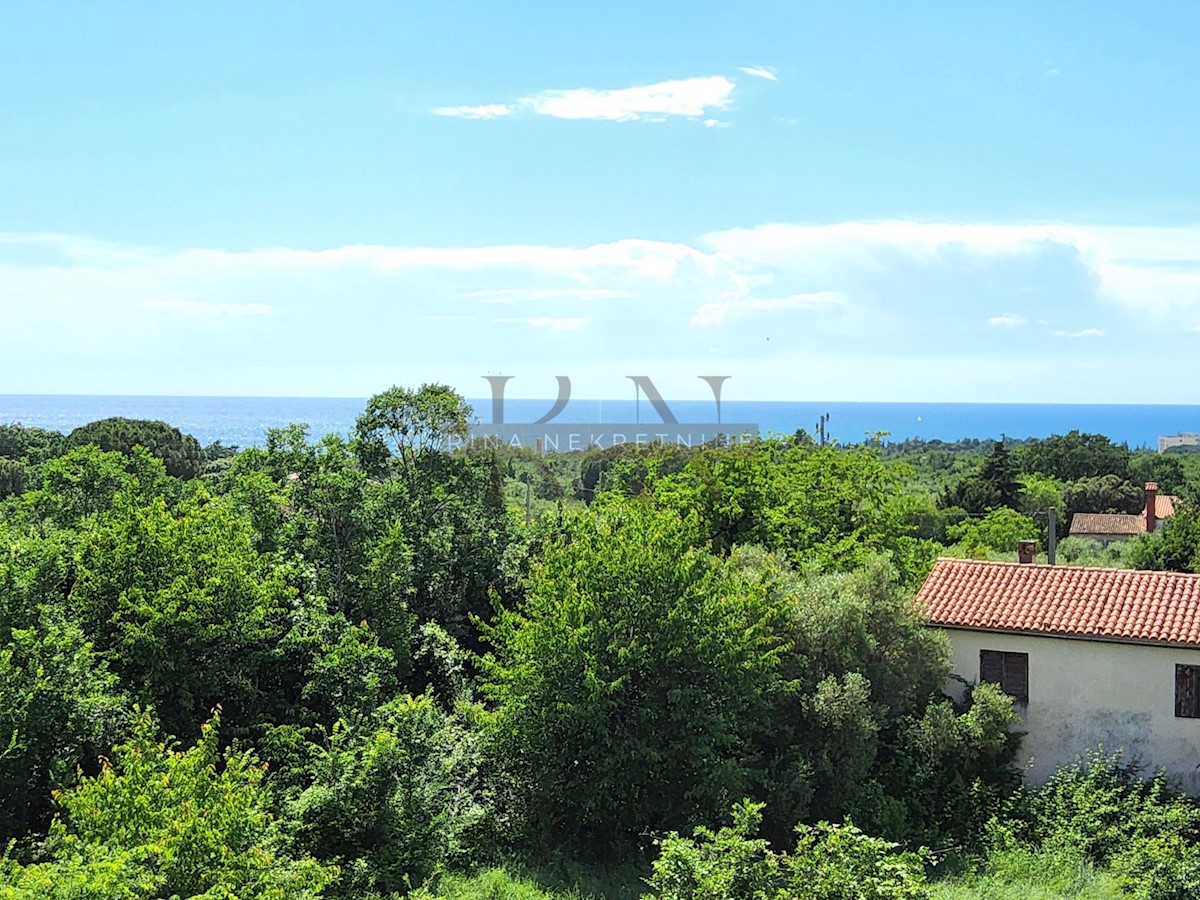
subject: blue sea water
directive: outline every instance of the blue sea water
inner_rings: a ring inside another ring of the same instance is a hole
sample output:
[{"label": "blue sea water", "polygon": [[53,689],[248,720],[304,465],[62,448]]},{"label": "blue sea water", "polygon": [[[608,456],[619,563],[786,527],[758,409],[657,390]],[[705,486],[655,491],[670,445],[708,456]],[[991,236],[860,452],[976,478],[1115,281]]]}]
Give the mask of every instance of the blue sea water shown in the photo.
[{"label": "blue sea water", "polygon": [[[722,422],[757,424],[762,433],[791,433],[800,428],[813,432],[819,416],[828,413],[827,435],[844,443],[857,442],[877,432],[888,432],[890,441],[914,437],[948,440],[964,438],[1043,437],[1076,429],[1105,435],[1134,447],[1156,447],[1158,435],[1200,430],[1200,406],[1069,404],[1010,404],[724,401],[721,411]],[[109,415],[167,421],[206,444],[217,440],[241,447],[262,444],[267,429],[294,423],[307,423],[314,438],[330,433],[349,434],[366,398],[310,398],[0,395],[0,421],[65,431]],[[660,420],[649,402],[573,400],[555,420],[555,424],[656,423]],[[509,400],[505,403],[505,421],[513,424],[534,422],[551,408],[552,400]],[[670,408],[683,423],[712,423],[717,419],[712,401],[670,401]],[[491,400],[472,400],[482,422],[490,420]]]}]

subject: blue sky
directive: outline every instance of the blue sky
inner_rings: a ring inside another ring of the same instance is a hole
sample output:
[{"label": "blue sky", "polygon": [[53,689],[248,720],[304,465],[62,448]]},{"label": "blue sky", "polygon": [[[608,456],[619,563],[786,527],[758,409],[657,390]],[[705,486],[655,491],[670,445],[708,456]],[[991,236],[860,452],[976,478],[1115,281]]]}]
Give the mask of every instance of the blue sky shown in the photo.
[{"label": "blue sky", "polygon": [[555,374],[570,375],[577,396],[628,396],[627,374],[649,374],[668,397],[705,399],[701,374],[727,374],[726,399],[922,400],[1200,403],[1195,374],[1200,332],[1200,6],[1060,3],[696,4],[567,3],[147,4],[95,2],[0,6],[0,307],[5,333],[0,392],[364,396],[394,384],[446,381],[470,396],[487,396],[482,374],[513,374],[509,396],[551,396]]}]

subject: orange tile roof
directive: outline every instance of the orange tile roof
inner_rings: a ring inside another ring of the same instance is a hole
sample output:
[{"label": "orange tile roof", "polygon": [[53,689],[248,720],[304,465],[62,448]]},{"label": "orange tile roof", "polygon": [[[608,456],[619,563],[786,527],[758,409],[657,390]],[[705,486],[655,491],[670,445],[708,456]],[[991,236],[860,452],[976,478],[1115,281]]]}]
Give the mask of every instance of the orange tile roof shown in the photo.
[{"label": "orange tile roof", "polygon": [[1102,640],[1128,640],[1200,646],[1200,575],[1173,573],[953,559],[939,559],[916,597],[927,608],[930,623],[938,626],[1079,636]]},{"label": "orange tile roof", "polygon": [[[1133,514],[1091,513],[1078,512],[1071,518],[1070,534],[1137,535],[1145,532],[1145,512]],[[1179,498],[1169,495],[1157,495],[1155,499],[1155,517],[1159,520],[1171,518],[1175,513],[1175,504]]]},{"label": "orange tile roof", "polygon": [[1134,535],[1146,532],[1145,514],[1081,513],[1074,514],[1071,521],[1070,534],[1079,535],[1101,534],[1106,535]]}]

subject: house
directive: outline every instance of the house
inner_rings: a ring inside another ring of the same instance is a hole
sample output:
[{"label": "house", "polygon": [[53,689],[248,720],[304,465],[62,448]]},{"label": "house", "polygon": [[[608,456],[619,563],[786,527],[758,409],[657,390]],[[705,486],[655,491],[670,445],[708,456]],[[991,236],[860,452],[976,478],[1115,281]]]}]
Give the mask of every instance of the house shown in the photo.
[{"label": "house", "polygon": [[[1020,758],[1030,784],[1042,784],[1056,768],[1101,745],[1106,752],[1122,751],[1126,762],[1139,762],[1149,773],[1162,768],[1190,793],[1200,796],[1200,575],[940,558],[918,594],[932,626],[945,630],[952,647],[951,672],[968,682],[993,681],[1015,699],[1025,733]],[[956,680],[949,691],[961,693],[965,688]]]},{"label": "house", "polygon": [[1176,435],[1166,436],[1159,436],[1158,441],[1158,452],[1162,454],[1173,448],[1180,447],[1200,446],[1200,434],[1192,432],[1182,432]]},{"label": "house", "polygon": [[1158,494],[1158,484],[1148,481],[1144,487],[1144,507],[1142,512],[1135,514],[1077,513],[1073,516],[1070,527],[1070,536],[1096,540],[1105,546],[1114,541],[1124,541],[1141,534],[1155,532],[1163,522],[1175,515],[1176,497]]}]

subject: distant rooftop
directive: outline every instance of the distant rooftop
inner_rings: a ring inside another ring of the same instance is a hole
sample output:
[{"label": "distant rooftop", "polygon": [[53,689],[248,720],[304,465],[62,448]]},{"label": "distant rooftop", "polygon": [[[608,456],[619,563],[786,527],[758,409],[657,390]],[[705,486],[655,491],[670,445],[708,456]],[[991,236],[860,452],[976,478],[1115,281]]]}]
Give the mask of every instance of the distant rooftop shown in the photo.
[{"label": "distant rooftop", "polygon": [[1071,518],[1070,535],[1088,535],[1093,534],[1129,536],[1146,533],[1146,522],[1144,514],[1077,513]]}]

